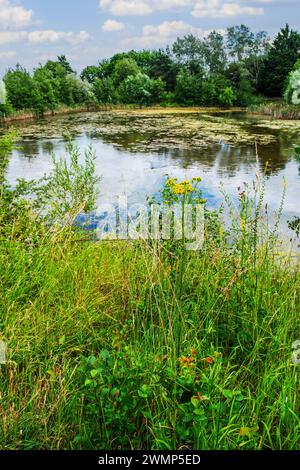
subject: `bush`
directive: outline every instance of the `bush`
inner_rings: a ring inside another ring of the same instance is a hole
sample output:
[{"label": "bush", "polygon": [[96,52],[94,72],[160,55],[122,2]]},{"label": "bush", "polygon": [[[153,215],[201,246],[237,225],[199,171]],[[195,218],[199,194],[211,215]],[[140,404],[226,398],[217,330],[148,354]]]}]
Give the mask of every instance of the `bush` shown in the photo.
[{"label": "bush", "polygon": [[232,87],[226,87],[220,94],[218,98],[218,100],[221,105],[228,106],[232,106],[236,101],[236,95]]},{"label": "bush", "polygon": [[289,74],[288,83],[286,89],[284,93],[284,99],[286,103],[296,105],[300,105],[300,68],[293,71]]},{"label": "bush", "polygon": [[99,104],[108,104],[115,103],[117,100],[116,92],[114,84],[112,79],[110,78],[104,78],[102,79],[96,79],[93,83],[92,88],[93,86],[93,91]]},{"label": "bush", "polygon": [[164,82],[160,79],[150,79],[147,75],[139,72],[136,76],[129,76],[120,86],[118,91],[119,95],[121,101],[127,104],[152,105],[150,104],[158,103],[162,100],[165,88]]},{"label": "bush", "polygon": [[182,70],[177,76],[176,80],[175,91],[175,96],[178,103],[188,106],[189,105],[199,105],[201,101],[202,83],[201,79],[198,75],[190,74],[186,70]]}]

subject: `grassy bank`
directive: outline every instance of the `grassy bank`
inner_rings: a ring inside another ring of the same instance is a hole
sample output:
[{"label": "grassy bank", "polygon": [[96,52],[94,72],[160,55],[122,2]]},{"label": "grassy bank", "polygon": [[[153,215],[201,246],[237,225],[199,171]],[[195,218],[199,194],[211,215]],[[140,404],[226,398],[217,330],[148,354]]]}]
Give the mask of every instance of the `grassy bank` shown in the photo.
[{"label": "grassy bank", "polygon": [[269,102],[258,105],[249,107],[248,111],[251,114],[259,115],[263,115],[271,117],[275,119],[298,120],[300,120],[300,106],[296,105],[292,105],[281,102]]},{"label": "grassy bank", "polygon": [[[263,225],[260,215],[263,198],[263,187],[255,202],[243,192],[240,196],[241,210],[233,216],[229,234],[213,216],[207,216],[204,248],[198,252],[186,252],[179,243],[169,245],[144,242],[92,242],[83,240],[84,235],[66,226],[51,226],[38,216],[36,208],[3,185],[1,190],[0,231],[1,336],[7,344],[7,362],[0,370],[0,448],[8,449],[299,449],[299,365],[292,363],[292,343],[299,339],[299,263],[287,255],[280,260],[275,234],[259,238]],[[87,174],[81,169],[75,183],[88,180]]]}]

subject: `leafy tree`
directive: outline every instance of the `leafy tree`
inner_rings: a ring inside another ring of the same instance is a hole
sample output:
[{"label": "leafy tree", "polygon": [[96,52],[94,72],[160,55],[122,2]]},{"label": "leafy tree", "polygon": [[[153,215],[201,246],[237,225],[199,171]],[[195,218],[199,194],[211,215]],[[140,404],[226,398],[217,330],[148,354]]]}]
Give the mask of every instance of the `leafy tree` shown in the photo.
[{"label": "leafy tree", "polygon": [[74,105],[75,104],[81,104],[89,106],[92,106],[98,103],[93,91],[92,85],[87,82],[83,81],[74,74],[69,74],[66,79],[67,86],[70,91],[70,96],[71,100],[70,104]]},{"label": "leafy tree", "polygon": [[14,109],[18,110],[25,109],[38,109],[40,105],[41,101],[41,97],[37,86],[35,82],[28,72],[19,65],[17,65],[15,70],[11,69],[8,71],[4,77],[4,80],[7,92],[7,96],[9,101]]},{"label": "leafy tree", "polygon": [[13,110],[11,104],[8,102],[7,97],[7,93],[5,84],[3,80],[0,80],[0,117],[5,116],[6,116],[12,113]]},{"label": "leafy tree", "polygon": [[89,82],[89,83],[93,83],[97,80],[102,78],[101,73],[101,67],[99,66],[87,66],[82,72],[80,77],[81,77],[82,80],[85,80]]},{"label": "leafy tree", "polygon": [[69,61],[67,59],[65,55],[60,55],[62,56],[58,56],[57,61],[59,64],[63,66],[67,74],[74,74],[75,72],[72,68]]},{"label": "leafy tree", "polygon": [[124,80],[130,76],[136,76],[139,72],[140,74],[140,70],[135,60],[128,58],[123,58],[119,60],[115,63],[115,65],[113,74],[113,78],[114,82],[117,86],[121,84]]},{"label": "leafy tree", "polygon": [[224,90],[219,94],[218,99],[219,103],[222,105],[227,106],[231,106],[235,103],[237,98],[235,93],[232,87],[231,86],[224,88]]},{"label": "leafy tree", "polygon": [[121,100],[125,103],[129,104],[133,104],[148,105],[160,102],[162,100],[165,86],[161,79],[154,80],[149,78],[146,74],[139,73],[136,75],[127,77],[124,81],[119,88],[119,93]]},{"label": "leafy tree", "polygon": [[246,66],[249,72],[251,81],[256,90],[258,89],[259,83],[261,77],[261,73],[263,69],[265,59],[270,48],[270,40],[266,31],[260,31],[257,33],[252,35],[252,40],[249,46],[248,55],[246,62]]},{"label": "leafy tree", "polygon": [[287,25],[283,28],[282,28],[274,40],[264,64],[262,76],[260,83],[260,90],[269,97],[278,97],[283,95],[286,79],[288,75],[292,70],[295,63],[299,58],[300,52],[300,34],[297,32],[290,29],[289,25]]},{"label": "leafy tree", "polygon": [[0,104],[2,105],[6,103],[7,98],[7,94],[5,84],[3,80],[0,80]]},{"label": "leafy tree", "polygon": [[54,78],[52,73],[48,70],[42,67],[38,67],[34,72],[33,79],[36,85],[40,98],[39,110],[41,113],[47,110],[53,110],[58,106],[58,101],[56,91],[56,82]]},{"label": "leafy tree", "polygon": [[185,105],[196,105],[200,104],[201,98],[202,86],[202,82],[198,75],[188,73],[186,70],[182,69],[178,75],[176,80],[175,93],[175,98],[178,103]]},{"label": "leafy tree", "polygon": [[108,104],[115,103],[117,100],[116,93],[116,89],[114,85],[113,80],[110,78],[104,78],[102,79],[97,79],[92,83],[93,92],[96,98],[98,103],[103,104]]},{"label": "leafy tree", "polygon": [[226,76],[230,81],[231,85],[235,92],[236,96],[236,103],[240,106],[247,106],[253,103],[253,88],[251,82],[250,74],[247,68],[246,68],[240,63],[232,62],[228,67],[226,71]]},{"label": "leafy tree", "polygon": [[299,68],[290,72],[287,86],[284,95],[285,101],[290,104],[299,105],[300,105],[300,66]]},{"label": "leafy tree", "polygon": [[182,38],[178,38],[173,45],[172,51],[177,61],[180,65],[185,67],[190,73],[195,74],[203,74],[205,67],[205,50],[204,45],[202,40],[198,38],[193,35],[189,35]]},{"label": "leafy tree", "polygon": [[240,62],[247,58],[253,41],[253,34],[249,28],[243,24],[239,26],[238,25],[231,27],[227,29],[227,45],[229,52],[229,54],[235,61]]},{"label": "leafy tree", "polygon": [[227,63],[227,58],[225,48],[224,37],[219,33],[213,30],[205,39],[203,43],[203,51],[205,58],[206,67],[209,73],[213,74],[216,73],[220,73],[224,71]]},{"label": "leafy tree", "polygon": [[169,48],[167,46],[166,50],[161,49],[150,51],[146,50],[140,51],[130,51],[127,55],[134,59],[142,71],[150,77],[154,79],[161,78],[166,85],[166,89],[169,91],[174,90],[175,85],[176,81],[176,77],[179,71],[179,68],[172,58],[172,56]]},{"label": "leafy tree", "polygon": [[234,101],[235,96],[230,93],[229,88],[233,91],[230,85],[230,81],[222,74],[217,74],[210,77],[203,81],[202,86],[201,104],[206,105],[213,106],[221,104],[223,106],[228,104],[229,97]]}]

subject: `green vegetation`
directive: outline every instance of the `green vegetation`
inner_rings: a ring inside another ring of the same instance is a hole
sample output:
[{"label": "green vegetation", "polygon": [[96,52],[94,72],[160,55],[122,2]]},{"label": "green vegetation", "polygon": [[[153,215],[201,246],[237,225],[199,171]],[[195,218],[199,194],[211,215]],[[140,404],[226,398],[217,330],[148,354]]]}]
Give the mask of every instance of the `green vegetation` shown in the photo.
[{"label": "green vegetation", "polygon": [[282,29],[276,37],[265,61],[261,77],[261,90],[266,96],[275,97],[279,97],[283,95],[286,83],[286,78],[293,68],[294,65],[299,58],[300,44],[300,34],[297,32],[290,29],[287,24],[286,27]]},{"label": "green vegetation", "polygon": [[[73,229],[70,223],[78,212],[93,207],[98,182],[94,175],[92,150],[87,150],[84,164],[79,165],[78,150],[69,143],[70,164],[57,160],[48,181],[27,183],[20,181],[15,189],[9,188],[4,178],[6,165],[16,136],[12,134],[0,139],[0,156],[2,176],[0,196],[0,281],[1,285],[0,312],[1,337],[7,344],[7,363],[0,368],[0,449],[299,449],[299,365],[292,363],[292,343],[299,339],[299,263],[289,255],[279,256],[277,233],[268,231],[260,217],[264,209],[264,177],[259,177],[254,186],[241,189],[238,212],[225,195],[232,219],[231,227],[224,229],[220,213],[206,213],[205,245],[200,252],[185,252],[180,241],[169,245],[151,242],[90,242],[86,235]],[[169,181],[163,191],[163,198],[192,196],[194,189],[188,182]],[[201,196],[201,184],[198,180],[196,197]]]},{"label": "green vegetation", "polygon": [[255,114],[265,115],[277,119],[300,120],[300,109],[299,105],[287,104],[281,101],[275,102],[268,101],[263,103],[259,105],[254,105],[249,107],[249,112]]},{"label": "green vegetation", "polygon": [[[167,106],[181,105],[186,106],[219,106],[224,107],[253,105],[261,102],[261,96],[272,97],[282,97],[287,87],[287,78],[299,58],[300,42],[300,34],[290,29],[288,25],[282,29],[271,43],[265,30],[254,34],[245,24],[228,28],[225,36],[215,31],[202,38],[190,35],[177,39],[173,45],[165,49],[136,51],[116,54],[96,65],[86,66],[79,78],[64,55],[59,56],[57,61],[49,61],[44,65],[39,65],[31,74],[19,65],[14,69],[9,69],[4,77],[5,88],[1,84],[0,95],[0,116],[7,116],[15,111],[26,110],[39,115],[63,107],[85,107],[93,109],[106,104],[145,106],[156,104]],[[296,80],[295,75],[291,75],[286,96],[298,96],[293,91],[293,85],[291,81]]]}]

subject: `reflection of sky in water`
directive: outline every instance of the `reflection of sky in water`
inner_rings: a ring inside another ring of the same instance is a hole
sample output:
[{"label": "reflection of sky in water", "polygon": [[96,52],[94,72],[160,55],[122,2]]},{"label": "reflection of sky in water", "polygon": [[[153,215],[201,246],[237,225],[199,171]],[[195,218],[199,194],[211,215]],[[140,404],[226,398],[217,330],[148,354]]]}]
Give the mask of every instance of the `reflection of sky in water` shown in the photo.
[{"label": "reflection of sky in water", "polygon": [[[190,178],[194,176],[201,176],[203,180],[202,186],[204,195],[210,207],[215,207],[220,204],[223,198],[219,188],[221,183],[229,196],[236,196],[238,188],[245,182],[251,184],[255,177],[256,169],[255,150],[254,145],[232,147],[223,143],[213,144],[207,148],[184,149],[171,147],[155,153],[133,152],[129,149],[112,143],[105,143],[99,136],[92,138],[90,133],[83,133],[75,137],[77,142],[81,149],[92,143],[97,155],[96,164],[96,173],[102,176],[99,204],[108,203],[116,203],[118,195],[126,195],[129,204],[146,202],[146,197],[159,193],[165,175],[181,178]],[[300,213],[300,188],[297,162],[292,157],[292,144],[281,137],[283,141],[273,144],[272,149],[261,145],[259,152],[262,167],[269,159],[271,170],[266,187],[266,201],[272,210],[278,210],[283,189],[283,176],[287,182],[287,190],[283,217],[285,221],[292,216]],[[32,179],[41,177],[50,172],[52,164],[51,155],[52,150],[58,155],[64,154],[65,142],[57,137],[50,139],[37,138],[33,135],[24,139],[20,150],[14,152],[9,165],[8,176],[9,182],[13,185],[18,178]]]}]

